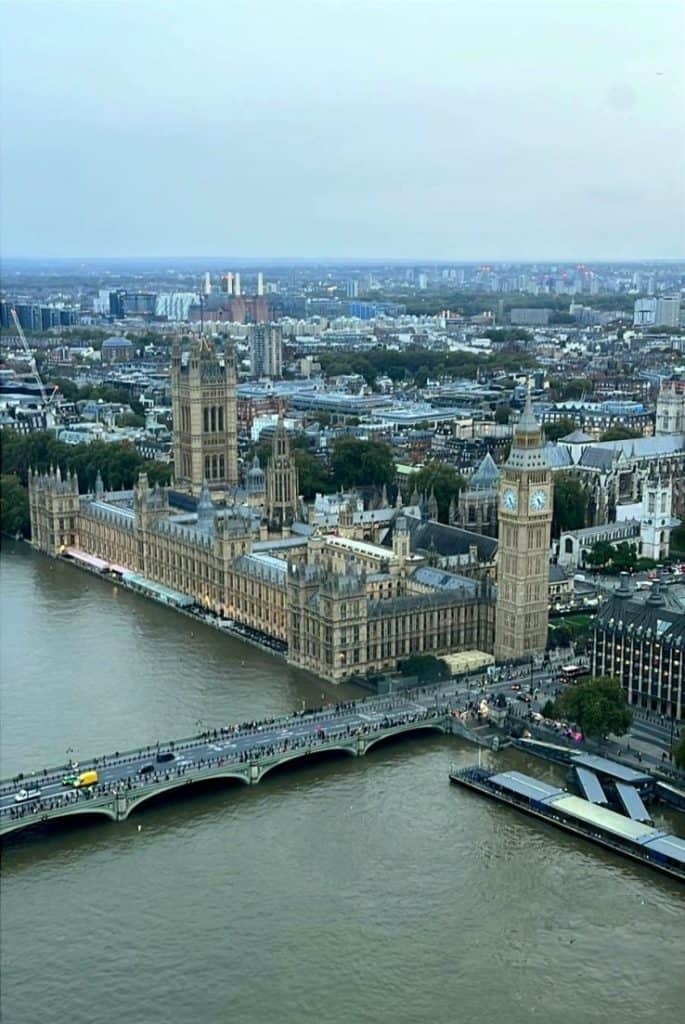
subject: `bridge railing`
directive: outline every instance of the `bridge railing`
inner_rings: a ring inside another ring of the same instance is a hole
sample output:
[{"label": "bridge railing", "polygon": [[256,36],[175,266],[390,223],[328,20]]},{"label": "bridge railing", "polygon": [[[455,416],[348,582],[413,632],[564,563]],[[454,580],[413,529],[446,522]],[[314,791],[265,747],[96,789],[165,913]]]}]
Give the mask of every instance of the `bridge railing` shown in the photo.
[{"label": "bridge railing", "polygon": [[219,769],[236,769],[247,772],[252,765],[274,766],[282,760],[284,754],[297,756],[306,752],[349,744],[359,737],[370,737],[402,727],[445,718],[449,712],[446,707],[436,707],[422,713],[410,712],[398,715],[382,722],[336,730],[329,729],[322,734],[313,732],[305,737],[273,743],[263,743],[240,753],[230,753],[199,759],[143,777],[136,773],[123,780],[97,785],[89,789],[70,789],[55,795],[0,808],[0,821],[38,818],[68,809],[87,809],[108,804],[119,794],[126,794],[157,788],[161,792],[172,783],[191,775],[200,780],[205,776],[210,777]]},{"label": "bridge railing", "polygon": [[[391,695],[373,696],[328,707],[324,706],[253,722],[247,722],[205,730],[195,735],[178,739],[161,741],[123,751],[116,751],[109,754],[79,759],[80,770],[92,767],[97,768],[136,761],[147,756],[154,758],[158,752],[165,751],[177,752],[193,748],[203,741],[207,741],[254,735],[291,725],[303,719],[312,723],[338,715],[342,717],[353,711],[359,712],[367,709],[392,711],[400,709],[402,705],[415,700],[418,694],[414,691],[404,690]],[[72,767],[67,764],[20,773],[13,777],[0,780],[0,796],[14,792],[19,781],[47,784],[60,780]],[[449,683],[443,683],[421,688],[421,692],[427,696],[435,695],[450,687]]]}]

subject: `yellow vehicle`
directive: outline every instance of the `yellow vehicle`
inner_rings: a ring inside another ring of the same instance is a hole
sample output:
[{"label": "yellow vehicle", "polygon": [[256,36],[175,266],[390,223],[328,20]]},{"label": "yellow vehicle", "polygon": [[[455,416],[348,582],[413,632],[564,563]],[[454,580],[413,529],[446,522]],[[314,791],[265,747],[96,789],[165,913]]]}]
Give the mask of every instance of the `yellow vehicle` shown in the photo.
[{"label": "yellow vehicle", "polygon": [[75,788],[79,788],[91,786],[97,784],[99,780],[98,772],[94,770],[90,770],[81,773],[73,784]]}]

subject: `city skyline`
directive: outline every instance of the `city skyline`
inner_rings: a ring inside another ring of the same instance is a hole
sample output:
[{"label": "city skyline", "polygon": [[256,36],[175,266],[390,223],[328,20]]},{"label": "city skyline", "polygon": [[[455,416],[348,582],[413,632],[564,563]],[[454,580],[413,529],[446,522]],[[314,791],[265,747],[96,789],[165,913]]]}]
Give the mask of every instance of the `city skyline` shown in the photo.
[{"label": "city skyline", "polygon": [[[656,20],[643,0],[627,4],[492,4],[476,10],[441,2],[297,5],[205,4],[200,22],[190,5],[157,3],[96,5],[74,0],[52,5],[6,1],[2,75],[4,118],[2,217],[4,258],[172,258],[165,252],[209,259],[231,250],[246,258],[337,260],[538,261],[678,259],[685,250],[685,153],[680,126],[685,80],[678,44],[683,28],[683,6],[665,1]],[[217,49],[208,48],[208,25]]]}]

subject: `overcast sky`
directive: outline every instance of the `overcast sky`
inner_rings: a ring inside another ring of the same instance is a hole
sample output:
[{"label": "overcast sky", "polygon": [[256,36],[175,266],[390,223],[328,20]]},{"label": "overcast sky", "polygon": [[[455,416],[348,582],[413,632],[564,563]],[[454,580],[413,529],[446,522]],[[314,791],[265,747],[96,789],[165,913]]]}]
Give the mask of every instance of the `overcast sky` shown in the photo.
[{"label": "overcast sky", "polygon": [[232,256],[401,258],[442,260],[672,258],[685,256],[685,147],[683,143],[685,3],[679,0],[220,0],[0,0],[2,79],[2,250],[5,256]]}]

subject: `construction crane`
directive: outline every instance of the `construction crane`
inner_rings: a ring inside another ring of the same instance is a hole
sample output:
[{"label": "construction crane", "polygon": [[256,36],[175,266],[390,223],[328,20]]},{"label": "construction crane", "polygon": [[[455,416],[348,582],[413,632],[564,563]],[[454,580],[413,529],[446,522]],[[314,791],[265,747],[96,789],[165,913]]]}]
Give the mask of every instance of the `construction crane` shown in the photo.
[{"label": "construction crane", "polygon": [[48,413],[52,413],[57,420],[58,416],[56,409],[51,408],[53,402],[59,390],[55,385],[52,392],[49,396],[47,390],[38,371],[36,361],[26,339],[17,314],[16,310],[12,307],[10,311],[16,330],[29,363],[31,373],[38,385],[40,390],[41,398],[46,417]]}]

